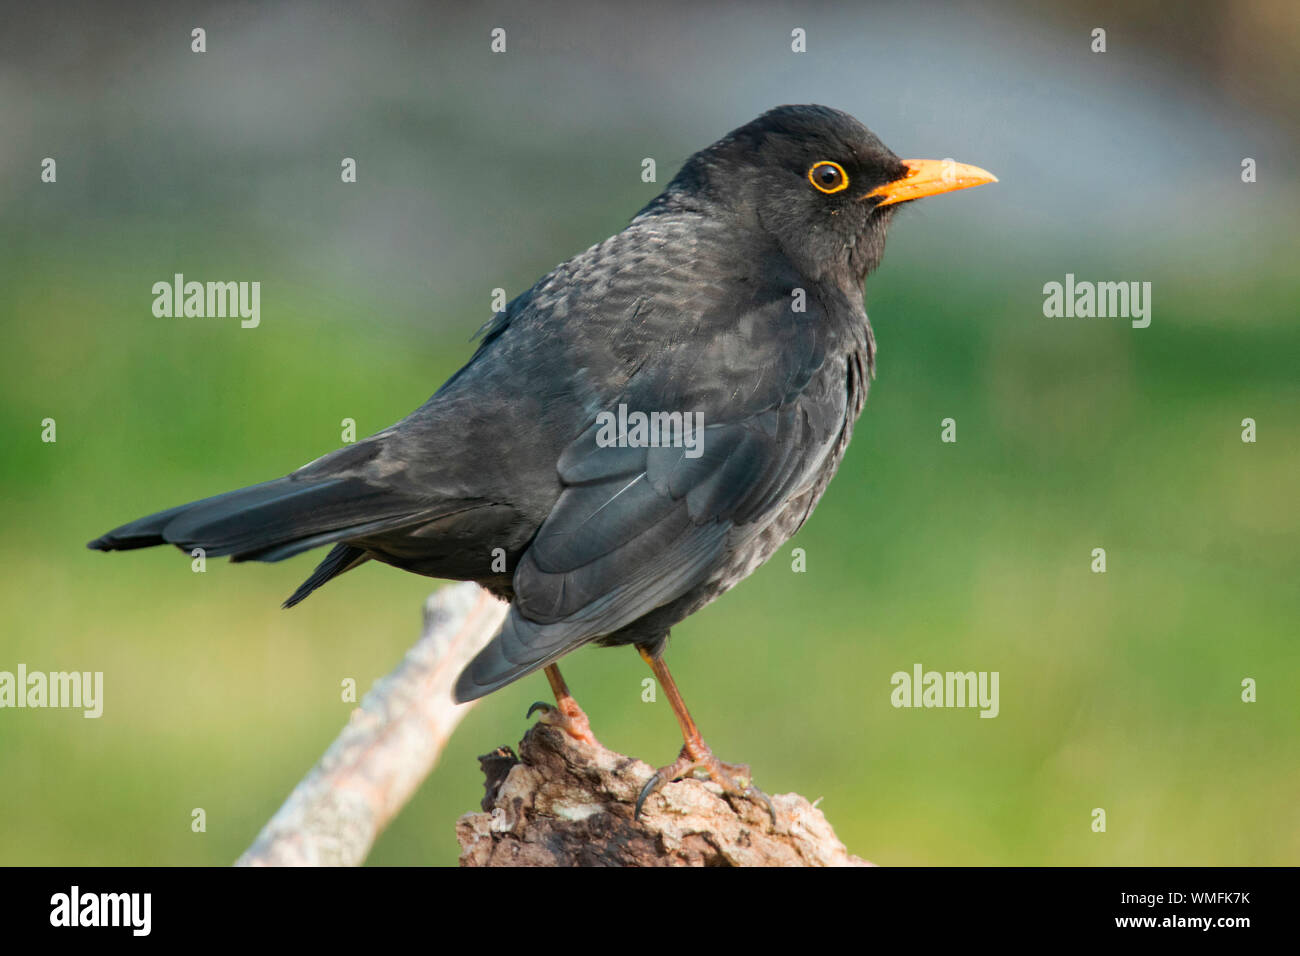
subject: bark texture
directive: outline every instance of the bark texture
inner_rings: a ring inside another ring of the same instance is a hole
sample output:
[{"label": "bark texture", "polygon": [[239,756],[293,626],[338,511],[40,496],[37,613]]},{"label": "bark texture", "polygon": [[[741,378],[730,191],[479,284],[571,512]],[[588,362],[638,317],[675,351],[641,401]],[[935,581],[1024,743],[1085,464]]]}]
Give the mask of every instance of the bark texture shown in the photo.
[{"label": "bark texture", "polygon": [[508,747],[479,758],[485,775],[484,811],[463,816],[457,824],[462,866],[857,866],[871,865],[847,852],[820,811],[797,793],[771,796],[778,820],[775,829],[765,807],[748,799],[724,795],[716,783],[691,779],[669,784],[647,799],[640,821],[633,821],[635,799],[654,769],[643,762],[599,747],[575,741],[559,729],[539,722],[524,735],[517,757]]}]

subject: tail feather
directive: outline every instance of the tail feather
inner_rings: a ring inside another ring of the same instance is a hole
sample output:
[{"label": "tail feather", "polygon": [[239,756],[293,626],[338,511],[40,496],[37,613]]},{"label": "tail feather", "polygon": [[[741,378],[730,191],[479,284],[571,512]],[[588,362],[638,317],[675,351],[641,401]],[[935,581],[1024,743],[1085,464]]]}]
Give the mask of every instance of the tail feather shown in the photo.
[{"label": "tail feather", "polygon": [[283,608],[290,608],[298,604],[315,590],[335,577],[364,563],[369,559],[369,555],[361,548],[345,544],[337,544],[311,574],[283,604]]},{"label": "tail feather", "polygon": [[322,538],[316,544],[328,543],[340,531],[347,533],[351,526],[372,523],[378,517],[389,517],[394,503],[384,490],[354,479],[334,479],[313,483],[287,478],[228,493],[191,506],[169,520],[162,531],[165,540],[186,549],[202,546],[209,556],[233,555],[238,559],[278,560],[297,552],[302,548],[263,558],[262,554],[309,537]]},{"label": "tail feather", "polygon": [[156,546],[168,543],[163,532],[169,522],[190,508],[213,501],[222,496],[216,496],[188,504],[179,506],[138,519],[115,529],[88,543],[87,548],[100,551],[129,550]]},{"label": "tail feather", "polygon": [[306,480],[289,476],[187,504],[130,522],[88,543],[89,548],[102,551],[127,550],[169,543],[185,551],[201,547],[208,557],[231,556],[233,560],[277,561],[321,545],[400,526],[418,519],[429,504],[396,494],[356,478]]}]

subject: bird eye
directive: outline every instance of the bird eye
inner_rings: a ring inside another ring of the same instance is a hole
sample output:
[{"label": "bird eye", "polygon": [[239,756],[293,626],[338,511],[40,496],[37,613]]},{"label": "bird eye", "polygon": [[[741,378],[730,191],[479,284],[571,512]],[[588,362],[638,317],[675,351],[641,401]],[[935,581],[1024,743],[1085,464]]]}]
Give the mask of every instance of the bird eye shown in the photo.
[{"label": "bird eye", "polygon": [[844,170],[839,164],[828,161],[823,161],[812,166],[808,172],[808,177],[813,186],[823,193],[830,194],[838,193],[848,187],[848,177]]}]

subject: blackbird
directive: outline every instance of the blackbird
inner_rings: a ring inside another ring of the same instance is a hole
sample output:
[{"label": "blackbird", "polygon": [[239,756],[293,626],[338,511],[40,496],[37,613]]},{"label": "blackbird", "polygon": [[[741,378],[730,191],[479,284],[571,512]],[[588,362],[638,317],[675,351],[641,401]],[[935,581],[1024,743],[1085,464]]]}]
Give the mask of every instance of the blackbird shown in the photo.
[{"label": "blackbird", "polygon": [[880,263],[888,225],[899,203],[997,180],[982,169],[951,161],[901,160],[860,122],[843,112],[818,105],[774,108],[690,157],[670,183],[617,234],[562,263],[485,324],[473,357],[422,406],[392,426],[274,480],[163,511],[119,527],[88,544],[98,550],[126,550],[169,543],[238,561],[278,561],[326,544],[334,547],[284,605],[292,607],[329,580],[372,559],[420,575],[477,582],[511,603],[504,626],[458,677],[456,700],[471,701],[544,667],[557,703],[532,708],[579,740],[594,741],[588,720],[566,687],[555,662],[584,644],[634,645],[652,670],[679,720],[685,743],[677,760],[651,776],[636,805],[668,781],[702,771],[729,791],[771,803],[754,787],[747,767],[718,761],[695,726],[662,656],[671,627],[722,594],[765,562],[808,519],[844,455],[874,372],[875,344],[863,303],[865,277]]}]

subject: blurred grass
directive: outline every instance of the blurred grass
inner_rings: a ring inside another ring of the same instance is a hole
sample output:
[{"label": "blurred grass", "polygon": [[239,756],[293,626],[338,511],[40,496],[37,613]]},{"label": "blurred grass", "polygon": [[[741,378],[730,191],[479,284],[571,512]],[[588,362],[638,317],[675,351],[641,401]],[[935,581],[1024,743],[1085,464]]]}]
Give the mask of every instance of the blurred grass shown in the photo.
[{"label": "blurred grass", "polygon": [[[1300,856],[1300,782],[1296,475],[1300,465],[1293,280],[1281,260],[1240,276],[1155,275],[1155,321],[1146,331],[1112,320],[1044,320],[1037,281],[1089,271],[1083,249],[1036,251],[1038,269],[1010,256],[982,274],[946,255],[937,281],[932,251],[901,229],[867,295],[880,346],[879,374],[844,467],[808,526],[752,580],[676,629],[669,658],[706,736],[724,759],[750,761],[763,788],[816,797],[851,850],[882,864],[1293,864]],[[365,435],[407,414],[468,357],[485,302],[446,296],[427,306],[444,324],[430,332],[411,314],[383,313],[384,302],[261,266],[274,250],[128,231],[120,240],[68,237],[64,259],[9,256],[0,270],[6,344],[0,381],[4,523],[0,544],[4,668],[105,671],[105,716],[91,721],[72,711],[10,710],[0,715],[0,864],[226,864],[237,856],[347,719],[339,682],[352,676],[362,692],[393,666],[418,633],[420,601],[435,582],[372,565],[346,576],[291,613],[278,606],[320,555],[268,566],[212,562],[201,576],[173,549],[107,556],[84,550],[86,539],[149,511],[282,474],[336,446],[345,416]],[[435,773],[375,849],[375,864],[454,863],[454,819],[477,806],[482,786],[474,757],[522,735],[526,705],[547,695],[538,674],[489,698],[468,716]],[[668,762],[680,743],[666,703],[641,703],[642,664],[630,651],[585,650],[567,659],[565,673],[606,744],[654,763]],[[244,332],[233,320],[154,319],[141,275],[136,243],[179,243],[176,258],[194,278],[265,275],[262,328]],[[1001,715],[990,721],[969,710],[894,710],[888,677],[918,661],[928,669],[1000,671]],[[1249,415],[1259,422],[1259,444],[1242,444],[1239,422]],[[1090,574],[1090,550],[1107,548],[1108,574]],[[939,421],[957,419],[958,444],[939,443]],[[1240,703],[1240,680],[1258,679],[1259,703]],[[39,422],[57,418],[58,444],[41,444]],[[790,547],[807,549],[807,574],[791,573]],[[1107,809],[1108,833],[1091,833],[1091,808]],[[207,833],[190,832],[194,807],[206,809]]]}]

